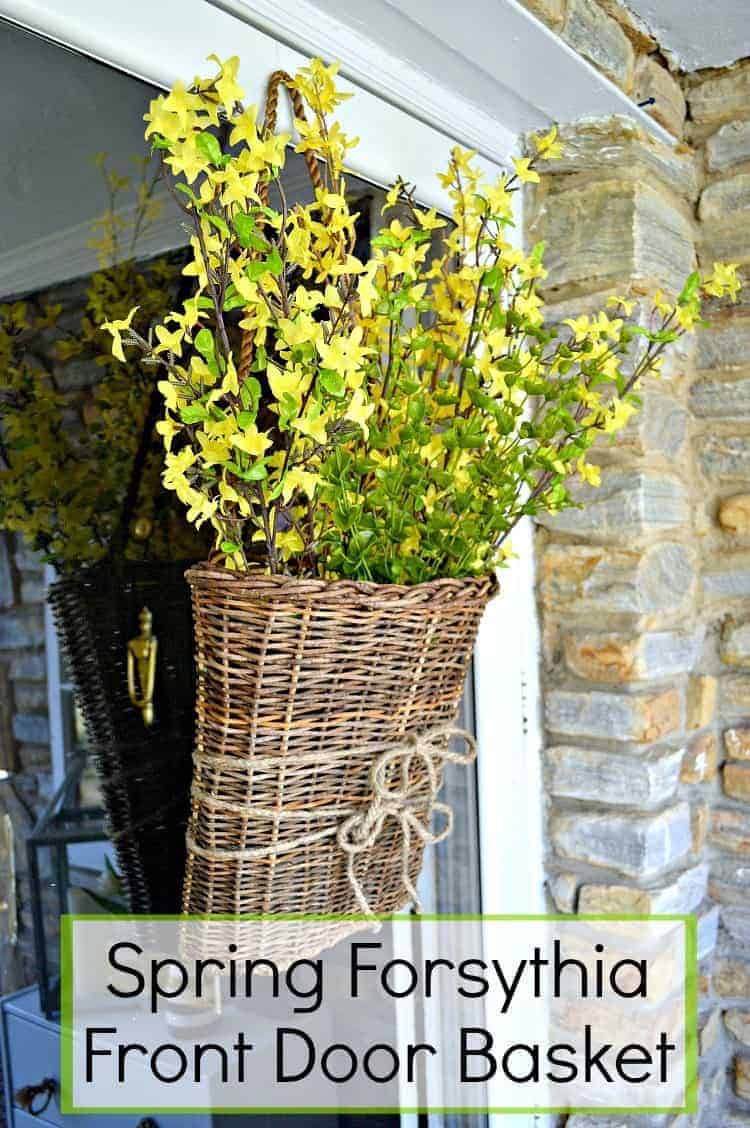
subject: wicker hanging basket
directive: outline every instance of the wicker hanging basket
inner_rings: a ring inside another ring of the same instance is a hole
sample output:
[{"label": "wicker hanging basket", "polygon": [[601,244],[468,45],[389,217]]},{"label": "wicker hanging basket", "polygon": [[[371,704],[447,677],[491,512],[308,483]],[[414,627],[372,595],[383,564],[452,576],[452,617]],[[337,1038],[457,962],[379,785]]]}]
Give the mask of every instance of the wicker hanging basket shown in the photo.
[{"label": "wicker hanging basket", "polygon": [[[242,575],[203,563],[186,573],[192,589],[197,649],[197,730],[183,910],[195,914],[388,914],[412,900],[426,842],[436,840],[430,817],[450,814],[435,798],[449,751],[448,727],[454,724],[480,619],[496,587],[494,579],[442,580],[411,586]],[[338,934],[329,927],[304,937],[305,955],[332,942]],[[266,934],[262,954],[291,957],[289,950],[278,952]]]},{"label": "wicker hanging basket", "polygon": [[[193,647],[190,596],[184,577],[185,563],[116,563],[109,559],[54,582],[48,596],[61,644],[67,658],[94,758],[99,770],[110,832],[132,912],[141,913],[178,912],[185,857],[185,829],[188,815],[194,704]],[[147,726],[141,709],[132,703],[128,689],[128,642],[139,633],[139,616],[143,607],[150,608],[158,644],[153,695],[154,721]]]}]

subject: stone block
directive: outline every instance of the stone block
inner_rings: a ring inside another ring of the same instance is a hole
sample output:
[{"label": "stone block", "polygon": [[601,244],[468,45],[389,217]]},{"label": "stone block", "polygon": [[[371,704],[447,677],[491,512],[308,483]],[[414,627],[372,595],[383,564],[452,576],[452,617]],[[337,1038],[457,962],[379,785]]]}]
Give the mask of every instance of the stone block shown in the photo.
[{"label": "stone block", "polygon": [[657,182],[673,193],[676,188],[680,195],[692,200],[697,197],[699,185],[696,161],[692,153],[684,146],[679,150],[658,140],[629,116],[614,115],[602,117],[588,117],[574,124],[560,126],[559,137],[563,150],[561,156],[553,161],[541,162],[538,168],[555,176],[562,174],[585,174],[601,171],[608,173],[615,167],[620,178],[646,182]]},{"label": "stone block", "polygon": [[578,676],[595,682],[612,684],[661,679],[689,672],[694,666],[699,656],[703,638],[702,630],[691,633],[676,631],[648,632],[633,636],[611,633],[598,633],[578,631],[569,633],[564,637],[564,650],[566,662],[570,670]]},{"label": "stone block", "polygon": [[745,912],[750,904],[750,865],[742,858],[737,859],[716,857],[712,860],[708,886],[708,891],[711,898],[725,906],[733,907]]},{"label": "stone block", "polygon": [[739,211],[750,209],[750,173],[739,173],[733,176],[711,182],[704,189],[700,198],[698,213],[701,220],[707,223],[734,218]]},{"label": "stone block", "polygon": [[46,680],[46,664],[44,652],[37,653],[23,653],[13,656],[9,665],[9,672],[12,680],[42,681]]},{"label": "stone block", "polygon": [[750,619],[736,619],[730,615],[724,622],[722,626],[720,642],[720,655],[723,662],[728,665],[746,667],[750,666]]},{"label": "stone block", "polygon": [[6,536],[0,534],[0,608],[6,608],[12,606],[14,598],[13,576],[9,550]]},{"label": "stone block", "polygon": [[680,750],[661,753],[654,751],[643,757],[560,745],[547,750],[546,757],[550,769],[549,790],[555,796],[593,801],[618,806],[652,806],[668,801],[676,790],[682,757]]},{"label": "stone block", "polygon": [[17,714],[13,716],[12,728],[16,741],[35,744],[47,744],[49,740],[49,722],[47,716],[36,714]]},{"label": "stone block", "polygon": [[750,946],[750,907],[724,907],[721,916],[721,924],[728,934],[734,946],[741,947]]},{"label": "stone block", "polygon": [[693,675],[688,679],[686,697],[686,728],[690,731],[694,731],[708,725],[714,718],[717,700],[717,678],[711,675]]},{"label": "stone block", "polygon": [[[750,493],[740,493],[724,499],[720,502],[717,516],[719,524],[726,532],[739,536],[747,536],[750,532]],[[750,409],[750,386],[749,388],[749,411]]]},{"label": "stone block", "polygon": [[703,960],[713,952],[716,946],[719,922],[719,906],[711,906],[699,914],[697,924],[697,956],[699,961]]},{"label": "stone block", "polygon": [[727,755],[731,760],[744,761],[750,761],[750,727],[735,727],[726,730],[723,735],[724,747]]},{"label": "stone block", "polygon": [[744,855],[750,855],[750,812],[731,808],[717,808],[711,812],[708,836],[708,840],[719,849]]},{"label": "stone block", "polygon": [[563,24],[565,15],[565,0],[523,0],[525,7],[555,31],[559,31]]},{"label": "stone block", "polygon": [[[652,545],[641,552],[624,549],[584,545],[549,545],[542,554],[539,566],[540,597],[543,607],[550,612],[566,612],[580,614],[649,614],[679,610],[693,593],[696,575],[695,555],[690,548],[680,543],[661,542]],[[748,591],[750,595],[750,557],[748,563]]]},{"label": "stone block", "polygon": [[706,477],[715,481],[745,481],[750,475],[750,435],[737,435],[712,434],[704,436],[697,441],[696,447],[700,468]]},{"label": "stone block", "polygon": [[[728,1111],[722,1114],[722,1121],[721,1128],[750,1128],[750,1115],[746,1115],[741,1113]],[[704,1119],[701,1123],[703,1128],[711,1128],[710,1123]]]},{"label": "stone block", "polygon": [[750,998],[750,964],[742,960],[730,959],[723,959],[716,962],[713,975],[713,987],[717,995],[722,998]]},{"label": "stone block", "polygon": [[634,72],[634,53],[632,45],[617,22],[605,14],[601,7],[592,0],[569,0],[566,20],[561,34],[563,39],[576,51],[590,62],[626,92],[632,91]]},{"label": "stone block", "polygon": [[640,888],[631,886],[586,884],[581,887],[578,905],[578,913],[628,915],[688,914],[695,911],[706,896],[709,871],[708,863],[701,863],[684,871],[675,879],[666,884],[650,888]]},{"label": "stone block", "polygon": [[581,887],[578,905],[579,914],[604,915],[647,915],[651,913],[651,893],[647,890],[631,886],[586,884]]},{"label": "stone block", "polygon": [[27,605],[36,604],[44,604],[47,593],[47,588],[42,578],[23,578],[20,589],[20,597],[22,602]]},{"label": "stone block", "polygon": [[697,856],[701,854],[706,841],[709,823],[710,811],[708,804],[704,803],[694,803],[691,808],[691,823],[692,851]]},{"label": "stone block", "polygon": [[549,880],[549,890],[556,909],[561,913],[573,913],[575,909],[578,884],[578,878],[574,873],[565,872],[554,874]]},{"label": "stone block", "polygon": [[703,74],[699,71],[689,80],[687,96],[692,120],[701,125],[718,125],[733,119],[745,117],[750,100],[750,63],[742,61],[720,71],[709,71]]},{"label": "stone block", "polygon": [[686,102],[680,85],[666,68],[649,55],[643,55],[637,59],[635,74],[634,99],[638,104],[653,97],[655,103],[647,108],[647,112],[676,137],[681,138],[686,114]]},{"label": "stone block", "polygon": [[745,1046],[750,1046],[750,1011],[732,1008],[724,1012],[724,1021],[727,1031],[735,1038]]},{"label": "stone block", "polygon": [[26,608],[21,610],[0,614],[0,650],[12,650],[37,647],[44,641],[44,627],[43,616],[40,608]]},{"label": "stone block", "polygon": [[533,241],[543,240],[546,245],[545,265],[550,274],[542,286],[546,296],[556,288],[583,282],[590,288],[622,285],[625,280],[636,290],[647,291],[659,287],[676,294],[696,263],[691,219],[673,200],[646,184],[613,179],[568,187],[549,196],[540,193],[538,210],[532,217],[529,230]]},{"label": "stone block", "polygon": [[724,791],[730,797],[746,802],[750,802],[750,765],[731,762],[724,765],[722,774]]},{"label": "stone block", "polygon": [[690,851],[690,818],[687,804],[681,803],[650,816],[580,812],[554,815],[551,821],[551,836],[554,849],[560,856],[612,869],[630,877],[648,878],[679,862]]},{"label": "stone block", "polygon": [[618,694],[601,691],[581,692],[553,690],[546,695],[546,725],[551,732],[569,736],[581,736],[618,741],[640,743],[654,743],[680,726],[680,696],[676,690],[635,694]]},{"label": "stone block", "polygon": [[[671,476],[634,470],[612,468],[603,473],[601,486],[594,487],[576,482],[570,491],[574,499],[583,508],[570,508],[558,514],[542,514],[536,520],[554,532],[572,534],[602,542],[625,542],[630,546],[655,533],[666,533],[690,524],[690,506],[684,484]],[[748,439],[747,463],[750,468],[750,439]]]},{"label": "stone block", "polygon": [[692,385],[690,392],[690,404],[695,415],[708,418],[725,418],[730,419],[750,416],[750,378],[744,377],[736,380],[702,380]]},{"label": "stone block", "polygon": [[720,679],[719,707],[725,720],[729,720],[740,714],[746,714],[750,709],[750,674],[726,675]]},{"label": "stone block", "polygon": [[706,1055],[713,1047],[717,1041],[721,1024],[721,1010],[717,1007],[699,1017],[699,1051],[702,1056]]},{"label": "stone block", "polygon": [[21,713],[37,713],[46,712],[48,703],[46,685],[42,682],[19,682],[14,684],[14,701],[16,709]]},{"label": "stone block", "polygon": [[680,781],[689,784],[696,784],[709,781],[716,776],[718,763],[718,746],[715,732],[705,732],[691,739],[685,751],[680,772]]},{"label": "stone block", "polygon": [[668,459],[675,458],[681,451],[687,438],[689,413],[683,404],[673,396],[658,392],[651,386],[640,391],[642,407],[631,419],[625,429],[618,437],[618,449],[624,451],[631,450],[640,455],[659,455]]},{"label": "stone block", "polygon": [[[702,225],[698,231],[698,254],[701,267],[705,270],[710,270],[715,261],[732,262],[743,268],[750,264],[750,212],[741,212],[730,220]],[[740,294],[739,305],[733,306],[726,298],[715,304],[707,305],[707,310],[730,309],[739,316],[739,311],[747,312],[747,294]],[[740,270],[738,274],[741,278],[744,272]]]},{"label": "stone block", "polygon": [[750,160],[750,121],[734,121],[724,125],[707,140],[705,148],[709,171],[723,171]]},{"label": "stone block", "polygon": [[722,321],[712,323],[710,327],[702,330],[697,336],[697,350],[696,359],[698,368],[702,370],[742,368],[750,364],[750,317],[731,317]]},{"label": "stone block", "polygon": [[698,213],[704,222],[709,223],[725,220],[734,222],[738,213],[750,209],[750,173],[741,173],[707,185],[702,193],[698,207]]},{"label": "stone block", "polygon": [[[750,553],[729,553],[725,552],[708,560],[702,576],[703,594],[706,599],[713,600],[745,599],[750,597]],[[739,516],[734,519],[739,521]]]},{"label": "stone block", "polygon": [[637,52],[650,53],[654,51],[658,45],[644,20],[618,0],[598,0],[599,5],[607,14],[617,21]]}]

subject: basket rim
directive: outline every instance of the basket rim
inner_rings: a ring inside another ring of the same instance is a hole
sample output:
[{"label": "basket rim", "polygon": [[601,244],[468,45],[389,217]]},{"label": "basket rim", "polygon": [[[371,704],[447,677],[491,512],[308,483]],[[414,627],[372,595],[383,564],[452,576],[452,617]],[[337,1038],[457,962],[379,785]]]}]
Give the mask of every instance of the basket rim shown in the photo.
[{"label": "basket rim", "polygon": [[434,602],[446,603],[466,599],[486,601],[498,594],[500,586],[495,573],[478,577],[438,578],[411,585],[342,579],[305,578],[248,571],[244,573],[228,570],[210,561],[203,561],[186,569],[185,576],[192,589],[223,588],[226,595],[233,591],[246,598],[255,598],[264,602],[279,598],[290,599],[322,598],[338,602],[363,602],[369,604],[380,603],[422,606]]}]

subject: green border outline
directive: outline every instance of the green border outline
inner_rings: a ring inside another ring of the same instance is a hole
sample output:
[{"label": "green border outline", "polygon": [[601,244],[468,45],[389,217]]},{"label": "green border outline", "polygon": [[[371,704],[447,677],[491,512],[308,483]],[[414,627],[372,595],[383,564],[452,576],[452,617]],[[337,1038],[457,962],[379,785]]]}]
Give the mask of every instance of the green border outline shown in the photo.
[{"label": "green border outline", "polygon": [[[244,914],[165,914],[137,915],[124,914],[64,914],[61,918],[60,942],[61,952],[61,1075],[60,1110],[63,1115],[198,1115],[215,1112],[225,1115],[284,1115],[335,1114],[358,1115],[389,1114],[463,1114],[616,1115],[691,1114],[698,1113],[698,979],[697,918],[695,914],[579,914],[431,914],[351,915],[283,914]],[[244,1108],[166,1107],[78,1107],[73,1104],[73,1033],[74,1025],[73,968],[74,951],[73,926],[77,921],[116,922],[145,921],[166,922],[205,921],[258,922],[271,919],[276,922],[308,921],[364,923],[374,921],[445,921],[612,922],[683,922],[685,945],[684,1053],[685,1105],[677,1107],[567,1107],[522,1106],[470,1108],[462,1107],[327,1107],[293,1108],[254,1106]]]}]

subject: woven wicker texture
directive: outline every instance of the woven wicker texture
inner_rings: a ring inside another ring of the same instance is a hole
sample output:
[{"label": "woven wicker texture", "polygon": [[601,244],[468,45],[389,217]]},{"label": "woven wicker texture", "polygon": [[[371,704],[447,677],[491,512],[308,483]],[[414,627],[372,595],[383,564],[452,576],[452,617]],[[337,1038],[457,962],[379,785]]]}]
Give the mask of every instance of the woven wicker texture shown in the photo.
[{"label": "woven wicker texture", "polygon": [[[269,914],[345,914],[362,912],[347,871],[348,858],[336,840],[343,821],[373,802],[371,767],[385,746],[454,722],[481,615],[496,586],[493,579],[439,580],[411,587],[235,574],[206,564],[191,568],[186,575],[192,588],[197,652],[197,725],[183,910],[192,913]],[[404,881],[404,840],[400,820],[386,817],[374,844],[354,858],[355,876],[372,912],[390,913],[410,899]],[[410,811],[428,822],[432,799],[430,775],[420,757],[395,758],[385,783],[408,791]],[[407,872],[411,882],[416,881],[422,863],[423,841],[415,834],[408,843]]]},{"label": "woven wicker texture", "polygon": [[[185,564],[130,563],[119,566],[106,561],[59,580],[50,588],[49,598],[61,644],[65,651],[94,757],[100,774],[108,826],[132,911],[138,913],[179,912],[185,857],[185,829],[188,817],[194,704],[193,649],[190,593],[184,578]],[[138,633],[138,614],[144,605],[151,609],[158,647],[154,701],[156,723],[146,728],[139,710],[130,703],[127,685],[127,642]]]}]

